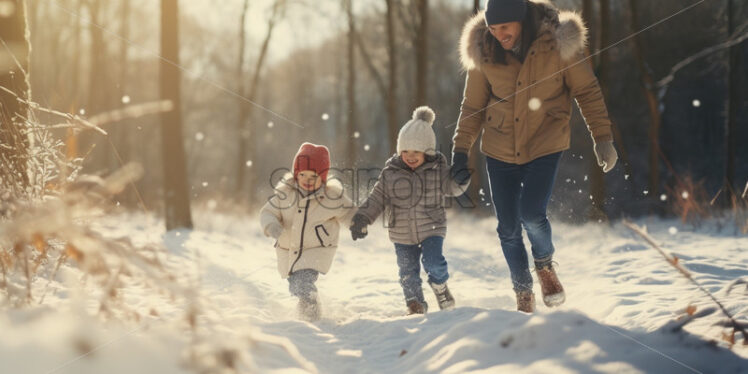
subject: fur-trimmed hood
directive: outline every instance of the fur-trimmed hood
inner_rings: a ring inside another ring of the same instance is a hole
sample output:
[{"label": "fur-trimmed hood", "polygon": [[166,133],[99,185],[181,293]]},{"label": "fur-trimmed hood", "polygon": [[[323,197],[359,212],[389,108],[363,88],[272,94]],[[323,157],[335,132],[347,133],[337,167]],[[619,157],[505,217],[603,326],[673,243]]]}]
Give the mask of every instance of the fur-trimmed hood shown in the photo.
[{"label": "fur-trimmed hood", "polygon": [[[560,53],[562,60],[569,60],[586,47],[588,31],[580,15],[571,11],[561,11],[548,0],[528,0],[537,10],[539,18],[537,38],[548,37],[555,42]],[[484,58],[488,57],[488,50],[485,45],[484,41],[489,30],[485,23],[484,12],[481,11],[470,19],[464,26],[460,40],[459,50],[462,67],[466,70],[470,70],[480,66]]]}]

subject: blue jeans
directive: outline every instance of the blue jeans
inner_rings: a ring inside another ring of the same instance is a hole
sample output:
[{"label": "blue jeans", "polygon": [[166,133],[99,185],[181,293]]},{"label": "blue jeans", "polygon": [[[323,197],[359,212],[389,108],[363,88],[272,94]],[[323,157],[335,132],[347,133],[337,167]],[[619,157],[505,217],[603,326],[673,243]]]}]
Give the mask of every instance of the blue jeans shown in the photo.
[{"label": "blue jeans", "polygon": [[546,213],[562,152],[558,152],[534,160],[526,164],[520,165],[507,163],[488,157],[486,159],[492,198],[498,222],[497,230],[503,253],[509,267],[515,291],[531,291],[533,282],[529,267],[527,253],[523,242],[522,227],[524,226],[530,241],[532,253],[536,265],[550,263],[554,252],[551,229]]},{"label": "blue jeans", "polygon": [[289,290],[291,294],[303,300],[312,302],[317,300],[317,290],[315,283],[318,278],[319,272],[312,269],[303,269],[291,273],[288,278],[289,286]]},{"label": "blue jeans", "polygon": [[439,284],[446,282],[449,277],[446,259],[443,255],[442,250],[444,238],[440,236],[433,236],[425,239],[420,244],[410,245],[395,243],[400,281],[406,301],[415,299],[422,303],[425,302],[422,287],[422,281],[420,275],[420,263],[422,260],[424,269],[428,275],[429,282]]}]

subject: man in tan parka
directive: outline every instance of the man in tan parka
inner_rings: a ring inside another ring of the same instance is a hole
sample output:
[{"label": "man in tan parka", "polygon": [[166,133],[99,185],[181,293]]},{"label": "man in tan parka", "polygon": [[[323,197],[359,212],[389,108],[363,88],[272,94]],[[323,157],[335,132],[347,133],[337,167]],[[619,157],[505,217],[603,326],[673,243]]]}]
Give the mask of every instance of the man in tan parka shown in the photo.
[{"label": "man in tan parka", "polygon": [[527,231],[545,304],[553,307],[564,302],[565,294],[552,266],[553,245],[546,210],[562,151],[570,147],[571,99],[576,99],[595,143],[595,154],[605,173],[615,166],[617,155],[612,140],[611,124],[598,82],[583,54],[587,31],[581,18],[576,13],[560,11],[547,0],[488,0],[485,11],[476,15],[465,25],[460,42],[460,57],[467,74],[460,116],[454,136],[453,163],[457,180],[470,178],[466,167],[469,151],[478,136],[482,134],[480,149],[486,156],[493,203],[499,223],[497,230],[511,274],[519,311],[533,312],[535,304],[527,254],[522,239],[522,226]]}]

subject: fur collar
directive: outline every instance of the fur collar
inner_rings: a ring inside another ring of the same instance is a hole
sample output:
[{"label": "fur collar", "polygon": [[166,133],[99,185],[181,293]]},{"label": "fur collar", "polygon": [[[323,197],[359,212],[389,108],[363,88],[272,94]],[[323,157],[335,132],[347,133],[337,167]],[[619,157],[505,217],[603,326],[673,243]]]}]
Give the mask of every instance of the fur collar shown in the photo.
[{"label": "fur collar", "polygon": [[[548,32],[556,44],[562,59],[567,61],[583,50],[587,42],[587,29],[580,15],[570,11],[561,11],[547,0],[529,0],[535,6],[540,16],[538,33],[538,39]],[[466,71],[479,67],[484,58],[488,57],[486,49],[484,46],[485,34],[489,32],[484,19],[484,12],[481,11],[470,19],[464,26],[460,40],[459,50],[462,66]]]},{"label": "fur collar", "polygon": [[[301,192],[294,178],[293,173],[288,172],[284,175],[275,187],[275,191],[284,194],[299,193]],[[339,196],[343,194],[344,190],[342,183],[336,178],[328,178],[327,182],[318,190],[309,196],[317,195],[321,193],[324,195],[335,196]]]}]

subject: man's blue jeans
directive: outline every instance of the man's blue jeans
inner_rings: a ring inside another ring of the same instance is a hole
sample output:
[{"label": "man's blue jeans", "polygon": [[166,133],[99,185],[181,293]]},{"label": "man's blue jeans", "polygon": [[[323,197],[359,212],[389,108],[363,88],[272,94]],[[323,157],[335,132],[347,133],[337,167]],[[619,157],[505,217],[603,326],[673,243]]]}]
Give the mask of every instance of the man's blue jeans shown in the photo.
[{"label": "man's blue jeans", "polygon": [[440,236],[433,236],[425,239],[420,244],[410,245],[395,243],[400,281],[406,301],[415,299],[422,303],[425,302],[422,287],[422,281],[420,275],[420,262],[422,261],[424,269],[428,275],[429,282],[439,284],[446,282],[449,277],[446,259],[443,255],[442,251],[444,238]]},{"label": "man's blue jeans", "polygon": [[499,223],[497,229],[503,253],[509,267],[515,291],[531,291],[533,282],[529,267],[527,253],[523,242],[522,227],[527,231],[535,264],[550,264],[554,251],[551,229],[546,213],[562,152],[558,152],[534,160],[526,164],[519,165],[507,163],[487,157],[487,166],[493,203]]}]

